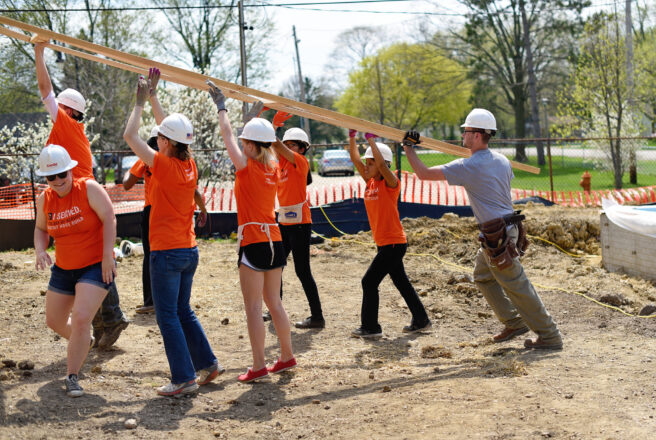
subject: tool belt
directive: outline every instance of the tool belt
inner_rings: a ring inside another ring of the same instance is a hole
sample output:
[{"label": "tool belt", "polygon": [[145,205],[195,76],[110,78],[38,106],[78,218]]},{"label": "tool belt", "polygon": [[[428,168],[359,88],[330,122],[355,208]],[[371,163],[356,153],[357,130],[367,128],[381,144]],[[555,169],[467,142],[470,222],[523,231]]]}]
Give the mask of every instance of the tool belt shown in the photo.
[{"label": "tool belt", "polygon": [[[484,251],[488,255],[490,263],[495,266],[501,271],[513,265],[513,259],[524,255],[529,243],[526,237],[526,233],[522,222],[525,218],[518,209],[511,214],[483,223],[479,225],[479,240]],[[518,229],[518,237],[516,242],[507,234],[508,226],[516,225]]]}]

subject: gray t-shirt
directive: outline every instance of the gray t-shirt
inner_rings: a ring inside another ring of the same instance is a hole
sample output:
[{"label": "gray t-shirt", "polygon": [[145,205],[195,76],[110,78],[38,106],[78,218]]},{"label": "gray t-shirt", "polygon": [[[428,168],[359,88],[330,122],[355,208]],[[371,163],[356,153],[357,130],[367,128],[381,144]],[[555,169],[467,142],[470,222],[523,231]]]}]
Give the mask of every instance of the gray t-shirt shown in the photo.
[{"label": "gray t-shirt", "polygon": [[444,174],[449,184],[463,186],[467,192],[474,215],[479,224],[513,213],[510,182],[514,175],[509,160],[501,154],[487,149],[476,151],[470,158],[455,160],[441,167]]}]

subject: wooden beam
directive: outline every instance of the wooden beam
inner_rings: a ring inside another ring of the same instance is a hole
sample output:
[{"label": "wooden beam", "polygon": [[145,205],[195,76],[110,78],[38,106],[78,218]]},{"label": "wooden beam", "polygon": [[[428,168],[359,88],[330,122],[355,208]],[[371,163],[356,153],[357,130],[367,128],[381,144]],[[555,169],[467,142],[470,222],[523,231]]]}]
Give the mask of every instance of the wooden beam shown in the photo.
[{"label": "wooden beam", "polygon": [[[105,58],[70,50],[65,52],[61,46],[49,45],[48,47],[77,56],[141,74],[147,73],[147,68],[156,67],[160,69],[163,79],[202,90],[208,90],[205,81],[211,79],[228,97],[248,102],[263,101],[265,105],[276,110],[281,110],[300,116],[349,129],[356,129],[363,132],[369,132],[388,139],[401,142],[405,133],[404,131],[365,120],[296,101],[243,86],[205,75],[106,47],[41,28],[0,15],[0,23],[11,26],[97,54],[103,55]],[[469,149],[422,136],[422,146],[435,150],[462,157],[468,157],[472,154]],[[511,161],[512,167],[536,174],[540,172],[539,168]],[[1,32],[6,35],[9,30],[3,28]]]}]

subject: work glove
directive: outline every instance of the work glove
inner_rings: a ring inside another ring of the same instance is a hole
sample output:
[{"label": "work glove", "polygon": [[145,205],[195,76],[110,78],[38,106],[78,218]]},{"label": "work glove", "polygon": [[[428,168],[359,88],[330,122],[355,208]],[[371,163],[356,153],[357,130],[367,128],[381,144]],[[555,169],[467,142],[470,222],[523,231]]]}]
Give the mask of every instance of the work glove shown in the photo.
[{"label": "work glove", "polygon": [[144,106],[150,94],[149,88],[150,89],[148,81],[142,76],[140,76],[138,81],[136,99],[136,105],[142,107]]},{"label": "work glove", "polygon": [[209,86],[209,93],[217,108],[218,112],[222,111],[227,111],[225,104],[225,97],[221,90],[210,80],[205,81]]},{"label": "work glove", "polygon": [[370,133],[366,133],[365,135],[365,139],[369,140],[369,139],[377,137],[375,134]]},{"label": "work glove", "polygon": [[420,142],[420,136],[419,132],[415,131],[407,131],[404,136],[403,140],[403,144],[404,146],[413,147],[419,144]]},{"label": "work glove", "polygon": [[293,116],[291,113],[289,113],[281,111],[277,111],[273,119],[272,125],[277,128],[279,127],[283,127],[285,122]]},{"label": "work glove", "polygon": [[150,84],[150,88],[149,92],[151,97],[157,94],[157,87],[160,77],[160,71],[157,67],[152,67],[149,69],[148,80]]},{"label": "work glove", "polygon": [[248,123],[250,120],[256,117],[259,117],[262,112],[266,110],[268,110],[268,108],[264,107],[264,105],[262,101],[256,101],[249,110],[244,117],[244,124]]},{"label": "work glove", "polygon": [[357,130],[353,129],[349,129],[349,138],[355,138],[357,134]]}]

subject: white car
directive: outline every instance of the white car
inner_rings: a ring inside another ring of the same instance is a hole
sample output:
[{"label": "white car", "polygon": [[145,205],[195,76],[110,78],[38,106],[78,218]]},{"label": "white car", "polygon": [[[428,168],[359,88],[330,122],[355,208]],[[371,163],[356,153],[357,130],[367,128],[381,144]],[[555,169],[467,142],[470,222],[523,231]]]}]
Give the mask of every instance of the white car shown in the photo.
[{"label": "white car", "polygon": [[319,160],[317,169],[320,176],[324,176],[330,173],[336,173],[348,175],[354,175],[354,170],[352,161],[351,161],[349,153],[345,150],[325,150]]}]

